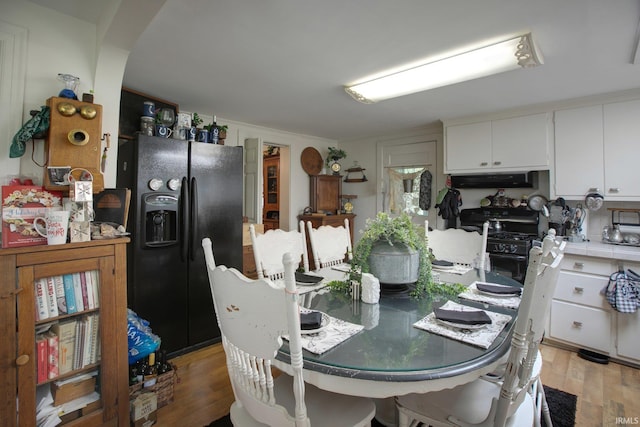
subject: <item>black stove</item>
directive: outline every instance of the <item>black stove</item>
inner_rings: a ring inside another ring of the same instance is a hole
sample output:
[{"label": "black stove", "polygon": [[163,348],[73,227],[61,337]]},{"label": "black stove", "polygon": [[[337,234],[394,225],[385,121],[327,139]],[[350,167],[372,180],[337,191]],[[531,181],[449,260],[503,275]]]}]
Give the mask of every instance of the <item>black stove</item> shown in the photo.
[{"label": "black stove", "polygon": [[477,230],[481,232],[484,222],[489,221],[490,227],[487,242],[487,249],[492,270],[512,278],[523,283],[528,262],[528,255],[534,241],[538,240],[538,230],[539,216],[538,212],[522,208],[507,208],[485,207],[487,208],[465,209],[460,212],[461,227],[468,230]]}]

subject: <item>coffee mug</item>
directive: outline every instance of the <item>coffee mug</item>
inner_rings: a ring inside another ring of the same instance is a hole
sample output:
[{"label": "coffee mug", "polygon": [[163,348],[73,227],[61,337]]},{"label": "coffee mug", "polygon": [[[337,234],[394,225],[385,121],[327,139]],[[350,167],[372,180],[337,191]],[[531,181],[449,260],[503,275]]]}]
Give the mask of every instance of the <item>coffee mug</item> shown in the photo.
[{"label": "coffee mug", "polygon": [[42,236],[47,238],[47,244],[52,245],[65,244],[67,240],[67,235],[69,223],[69,219],[70,211],[47,211],[44,217],[36,217],[33,222],[35,231]]},{"label": "coffee mug", "polygon": [[188,129],[187,136],[187,140],[190,141],[194,141],[196,140],[197,132],[197,128],[195,127],[191,127]]},{"label": "coffee mug", "polygon": [[189,129],[184,127],[177,127],[175,130],[174,135],[175,133],[174,138],[180,140],[187,140],[188,133]]},{"label": "coffee mug", "polygon": [[156,125],[156,136],[165,138],[169,138],[173,132],[172,129],[164,125]]},{"label": "coffee mug", "polygon": [[203,129],[198,132],[197,139],[198,142],[208,142],[208,130],[204,129]]}]

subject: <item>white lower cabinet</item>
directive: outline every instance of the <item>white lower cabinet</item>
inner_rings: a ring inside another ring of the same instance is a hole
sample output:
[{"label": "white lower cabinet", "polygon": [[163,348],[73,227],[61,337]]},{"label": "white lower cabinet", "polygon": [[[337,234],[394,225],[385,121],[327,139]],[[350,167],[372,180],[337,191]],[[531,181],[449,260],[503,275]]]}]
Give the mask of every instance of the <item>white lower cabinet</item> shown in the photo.
[{"label": "white lower cabinet", "polygon": [[617,354],[621,357],[628,358],[640,361],[640,311],[633,313],[618,313],[617,318]]},{"label": "white lower cabinet", "polygon": [[608,311],[555,300],[552,303],[550,336],[586,348],[593,349],[606,354],[610,354],[610,344],[612,313]]},{"label": "white lower cabinet", "polygon": [[[566,254],[562,264],[551,306],[547,339],[580,349],[595,351],[632,364],[640,365],[640,312],[629,314],[615,311],[600,292],[608,283],[609,275],[618,269],[619,260],[578,255]],[[640,264],[622,262],[625,268],[630,268],[636,271],[640,270]]]}]

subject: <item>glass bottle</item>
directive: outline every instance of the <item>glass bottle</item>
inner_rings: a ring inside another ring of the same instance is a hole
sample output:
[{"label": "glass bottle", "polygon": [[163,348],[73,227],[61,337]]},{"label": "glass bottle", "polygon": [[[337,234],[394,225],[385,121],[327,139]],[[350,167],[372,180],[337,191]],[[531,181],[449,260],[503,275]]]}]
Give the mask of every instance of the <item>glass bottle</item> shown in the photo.
[{"label": "glass bottle", "polygon": [[211,143],[216,144],[218,144],[219,138],[219,128],[217,127],[216,120],[216,116],[213,117],[213,122],[211,126],[209,137]]},{"label": "glass bottle", "polygon": [[157,368],[155,360],[155,352],[151,352],[149,356],[147,365],[144,372],[144,388],[152,386],[156,384],[157,376]]}]

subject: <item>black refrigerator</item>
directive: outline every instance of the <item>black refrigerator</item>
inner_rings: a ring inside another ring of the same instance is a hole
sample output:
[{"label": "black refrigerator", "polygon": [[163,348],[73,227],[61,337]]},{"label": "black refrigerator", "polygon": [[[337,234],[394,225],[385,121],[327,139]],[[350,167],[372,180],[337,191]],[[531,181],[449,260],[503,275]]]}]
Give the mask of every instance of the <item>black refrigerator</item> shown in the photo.
[{"label": "black refrigerator", "polygon": [[135,140],[119,140],[117,182],[118,188],[130,188],[132,192],[127,231],[131,233],[132,242],[128,247],[127,271],[128,275],[128,306],[141,317],[149,322],[153,332],[161,337],[161,347],[172,357],[220,340],[220,334],[215,315],[201,241],[205,237],[211,237],[216,264],[242,269],[243,148],[138,135]]}]

